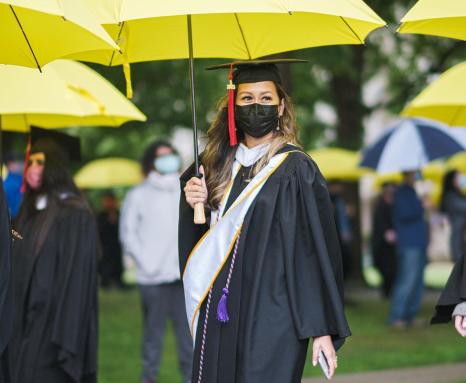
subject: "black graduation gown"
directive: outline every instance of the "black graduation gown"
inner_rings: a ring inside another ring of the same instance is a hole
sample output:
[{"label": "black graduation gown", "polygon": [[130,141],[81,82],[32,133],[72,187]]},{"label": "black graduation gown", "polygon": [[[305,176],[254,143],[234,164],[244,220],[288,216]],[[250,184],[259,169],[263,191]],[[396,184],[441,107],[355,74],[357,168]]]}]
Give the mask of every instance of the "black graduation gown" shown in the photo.
[{"label": "black graduation gown", "polygon": [[103,211],[97,215],[97,221],[102,255],[99,266],[99,271],[101,278],[102,286],[107,286],[112,283],[116,283],[118,287],[122,285],[122,281],[123,265],[121,245],[119,239],[119,216],[118,212],[114,221],[108,212]]},{"label": "black graduation gown", "polygon": [[[15,282],[15,300],[17,304],[14,332],[11,343],[13,383],[96,383],[97,319],[97,231],[94,218],[89,210],[79,201],[72,197],[65,200],[60,201],[55,213],[51,215],[49,208],[37,212],[19,228],[24,240],[15,242],[13,249],[14,260],[13,267]],[[40,234],[47,225],[46,232],[42,245],[38,250],[37,241]]]},{"label": "black graduation gown", "polygon": [[[229,323],[223,324],[217,321],[216,314],[217,306],[222,294],[231,260],[226,262],[213,287],[212,301],[208,322],[202,381],[207,383],[297,383],[301,381],[309,340],[313,336],[331,335],[337,348],[341,346],[345,337],[350,335],[343,308],[343,281],[341,256],[331,204],[325,182],[315,163],[303,153],[290,153],[288,157],[267,181],[251,206],[245,218],[238,248],[236,263],[233,271],[228,299]],[[184,192],[181,197],[179,235],[180,266],[183,271],[188,255],[207,227],[193,225],[193,211],[185,201]],[[198,382],[200,348],[207,302],[203,303],[200,311],[194,355],[193,382]],[[245,187],[243,172],[240,171],[234,183],[228,205],[234,200]],[[183,187],[192,174],[192,168],[181,177]],[[283,151],[296,150],[294,146],[287,146]]]},{"label": "black graduation gown", "polygon": [[456,263],[435,308],[435,313],[431,321],[432,324],[446,323],[450,321],[455,306],[460,303],[466,301],[466,257],[464,253]]},{"label": "black graduation gown", "polygon": [[10,219],[7,205],[4,197],[2,181],[0,177],[0,383],[6,383],[10,382],[9,374],[8,355],[7,347],[11,335],[13,322],[13,298],[11,267],[11,236]]},{"label": "black graduation gown", "polygon": [[371,243],[373,259],[375,265],[382,275],[383,280],[382,289],[385,297],[389,297],[391,292],[396,275],[397,258],[396,257],[396,249],[395,245],[387,242],[384,236],[386,231],[390,230],[394,230],[393,217],[393,206],[384,201],[381,197],[377,202],[374,212],[373,219],[373,226]]}]

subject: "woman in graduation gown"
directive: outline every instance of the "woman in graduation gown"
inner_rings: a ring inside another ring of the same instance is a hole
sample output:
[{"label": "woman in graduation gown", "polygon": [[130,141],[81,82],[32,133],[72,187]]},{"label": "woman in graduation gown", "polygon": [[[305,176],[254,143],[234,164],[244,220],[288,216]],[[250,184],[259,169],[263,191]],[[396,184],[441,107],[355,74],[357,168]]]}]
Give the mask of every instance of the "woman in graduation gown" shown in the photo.
[{"label": "woman in graduation gown", "polygon": [[[332,376],[337,365],[336,352],[350,332],[343,310],[343,292],[342,263],[330,199],[325,182],[316,164],[301,149],[298,143],[295,117],[290,99],[282,89],[280,76],[275,61],[237,62],[230,66],[229,96],[220,103],[217,116],[208,132],[208,143],[201,157],[203,179],[193,177],[193,166],[181,178],[184,193],[181,198],[179,231],[180,263],[184,286],[188,319],[194,340],[193,382],[220,383],[301,383],[309,340],[313,339],[313,365],[317,364],[319,350],[325,355]],[[194,225],[193,208],[200,203],[205,203],[210,225]]]},{"label": "woman in graduation gown", "polygon": [[15,242],[13,249],[14,292],[16,305],[15,326],[10,346],[13,383],[83,383],[96,382],[97,317],[97,233],[94,218],[86,202],[73,182],[69,168],[70,160],[79,160],[79,141],[61,133],[33,129],[31,133],[32,145],[25,175],[26,185],[24,198],[16,226],[23,239]]},{"label": "woman in graduation gown", "polygon": [[12,330],[13,318],[12,286],[11,265],[11,236],[10,219],[3,189],[3,183],[0,177],[0,383],[10,383],[10,374],[8,352],[8,345]]}]

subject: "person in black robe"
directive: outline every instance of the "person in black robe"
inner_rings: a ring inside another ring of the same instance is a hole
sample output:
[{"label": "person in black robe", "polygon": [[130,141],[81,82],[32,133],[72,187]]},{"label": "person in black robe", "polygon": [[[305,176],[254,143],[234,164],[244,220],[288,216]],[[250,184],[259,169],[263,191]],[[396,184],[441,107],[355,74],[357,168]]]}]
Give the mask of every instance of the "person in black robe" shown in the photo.
[{"label": "person in black robe", "polygon": [[10,383],[10,377],[8,345],[11,336],[13,323],[13,297],[11,269],[11,233],[10,220],[7,203],[4,196],[3,185],[0,178],[0,383]]},{"label": "person in black robe", "polygon": [[388,183],[383,185],[382,194],[378,199],[374,210],[371,242],[372,252],[375,267],[378,269],[382,277],[381,293],[384,298],[390,298],[396,275],[396,269],[397,263],[396,254],[396,235],[393,222],[393,205],[394,201],[395,185]]},{"label": "person in black robe", "polygon": [[[200,309],[195,341],[193,372],[193,382],[224,383],[301,383],[309,341],[313,337],[313,364],[317,365],[319,350],[325,354],[332,376],[337,364],[335,352],[350,334],[343,307],[343,285],[342,262],[331,202],[324,179],[314,161],[297,146],[296,127],[291,103],[281,87],[278,69],[273,62],[255,62],[235,63],[236,69],[232,75],[235,87],[235,120],[240,146],[233,145],[236,137],[232,137],[231,118],[227,121],[226,99],[220,104],[219,113],[208,133],[207,148],[201,156],[205,177],[201,179],[196,178],[193,165],[181,176],[183,192],[180,203],[179,243],[181,272],[185,270],[189,255],[196,244],[208,229],[208,225],[194,225],[193,220],[193,207],[196,203],[207,202],[208,209],[216,210],[223,193],[214,200],[216,176],[227,174],[223,181],[224,185],[231,179],[231,164],[237,160],[242,166],[234,179],[224,212],[232,205],[270,155],[289,152],[288,157],[268,179],[248,209],[237,244],[236,258],[230,255],[212,286],[210,302],[205,298]],[[215,315],[215,309],[224,298],[225,284],[229,280],[228,297],[228,322]],[[246,159],[238,159],[240,150]]]},{"label": "person in black robe", "polygon": [[99,273],[101,277],[101,286],[104,288],[114,286],[118,288],[125,288],[122,278],[123,269],[122,250],[119,238],[119,212],[117,206],[116,196],[111,192],[106,192],[102,197],[102,210],[97,216],[97,220],[102,253],[102,257],[99,266]]},{"label": "person in black robe", "polygon": [[79,160],[79,140],[60,133],[31,128],[32,146],[25,175],[25,195],[15,228],[24,238],[14,243],[13,256],[14,289],[16,308],[13,334],[10,346],[13,383],[96,383],[97,321],[97,230],[95,220],[88,205],[73,182],[69,168],[70,160]]},{"label": "person in black robe", "polygon": [[455,264],[445,287],[436,305],[434,316],[432,317],[431,324],[449,323],[454,317],[454,324],[456,329],[461,336],[466,337],[466,257],[464,253]]}]

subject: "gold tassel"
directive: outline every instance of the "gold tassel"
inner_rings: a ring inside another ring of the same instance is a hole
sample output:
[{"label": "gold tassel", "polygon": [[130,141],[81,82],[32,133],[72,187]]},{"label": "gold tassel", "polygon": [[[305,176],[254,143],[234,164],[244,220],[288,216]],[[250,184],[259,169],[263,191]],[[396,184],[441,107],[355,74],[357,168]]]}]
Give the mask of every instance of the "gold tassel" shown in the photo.
[{"label": "gold tassel", "polygon": [[124,60],[123,65],[123,69],[126,82],[126,91],[127,97],[128,99],[132,99],[133,95],[133,91],[131,77],[131,70],[129,62],[125,59]]}]

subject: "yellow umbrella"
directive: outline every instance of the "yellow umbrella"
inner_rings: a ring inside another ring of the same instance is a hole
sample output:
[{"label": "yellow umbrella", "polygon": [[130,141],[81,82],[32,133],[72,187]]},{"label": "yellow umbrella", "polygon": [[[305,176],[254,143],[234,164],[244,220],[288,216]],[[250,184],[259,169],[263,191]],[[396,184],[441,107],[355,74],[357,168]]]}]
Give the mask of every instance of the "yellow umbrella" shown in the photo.
[{"label": "yellow umbrella", "polygon": [[0,63],[40,68],[51,61],[74,53],[92,50],[111,50],[118,49],[114,42],[102,27],[93,18],[91,12],[78,0],[0,0],[0,24],[1,28],[0,49]]},{"label": "yellow umbrella", "polygon": [[[281,52],[317,46],[339,44],[363,44],[365,38],[373,30],[385,25],[384,21],[380,18],[361,0],[254,0],[176,0],[164,1],[142,0],[137,1],[123,0],[84,0],[94,9],[98,19],[117,42],[122,50],[122,55],[114,54],[110,55],[106,52],[91,52],[73,56],[79,59],[111,65],[123,64],[128,84],[128,97],[132,94],[129,76],[129,62],[156,60],[189,58],[191,97],[193,116],[195,172],[199,176],[196,111],[195,107],[194,58],[225,58],[250,59]],[[194,209],[200,213],[204,211],[201,205]]]},{"label": "yellow umbrella", "polygon": [[360,160],[360,153],[338,148],[324,148],[322,149],[315,150],[308,152],[312,159],[316,162],[325,178],[328,180],[341,180],[356,181],[364,175],[368,173],[368,169],[358,167]]},{"label": "yellow umbrella", "polygon": [[446,1],[434,0],[419,0],[401,20],[402,24],[397,32],[404,33],[423,34],[443,36],[462,40],[466,40],[466,0],[450,0]]},{"label": "yellow umbrella", "polygon": [[[466,173],[466,152],[461,152],[449,158],[446,162],[442,161],[434,161],[422,169],[423,176],[426,180],[431,181],[431,189],[429,192],[429,197],[434,204],[438,206],[440,202],[442,192],[443,178],[447,171],[454,169]],[[373,185],[375,189],[379,189],[384,183],[389,182],[400,184],[402,180],[402,176],[401,173],[390,173],[388,174],[377,174],[374,180],[374,184]]]},{"label": "yellow umbrella", "polygon": [[0,110],[1,126],[3,130],[22,131],[28,131],[30,125],[35,125],[47,128],[54,128],[77,125],[119,126],[125,122],[132,120],[144,121],[146,117],[109,82],[96,72],[84,65],[76,62],[65,60],[56,60],[43,68],[43,73],[33,69],[23,67],[7,65],[0,65]]},{"label": "yellow umbrella", "polygon": [[135,161],[123,158],[108,158],[104,159],[100,159],[90,162],[80,169],[75,176],[74,179],[78,187],[85,189],[94,189],[118,187],[132,186],[140,183],[143,179],[139,163]]},{"label": "yellow umbrella", "polygon": [[466,152],[462,152],[457,154],[453,156],[447,161],[446,166],[447,164],[447,169],[454,169],[459,171],[463,173],[466,173]]},{"label": "yellow umbrella", "polygon": [[[466,61],[449,69],[427,87],[410,103],[406,107],[401,114],[405,116],[415,116],[428,118],[441,121],[450,125],[457,126],[466,126]],[[466,31],[466,20],[464,27]]]},{"label": "yellow umbrella", "polygon": [[193,47],[193,57],[198,58],[223,58],[251,59],[280,52],[316,46],[339,44],[362,44],[369,32],[386,24],[361,0],[253,0],[176,0],[164,1],[140,0],[136,2],[131,0],[83,0],[93,8],[97,18],[122,49],[123,55],[95,51],[77,55],[81,59],[108,65],[119,65],[125,62],[132,62],[189,58],[188,25],[188,15],[191,15]]}]

